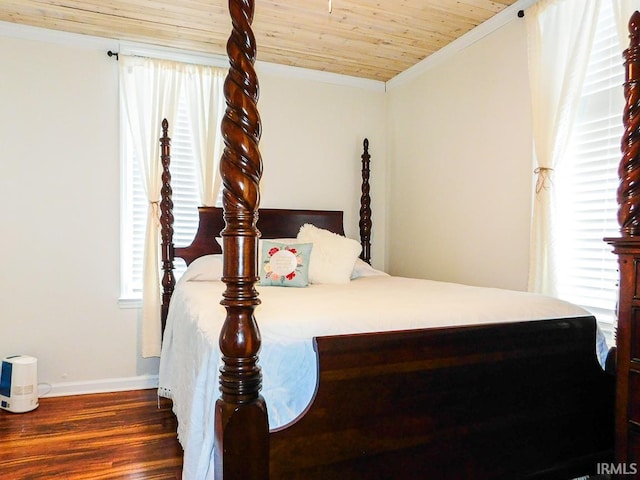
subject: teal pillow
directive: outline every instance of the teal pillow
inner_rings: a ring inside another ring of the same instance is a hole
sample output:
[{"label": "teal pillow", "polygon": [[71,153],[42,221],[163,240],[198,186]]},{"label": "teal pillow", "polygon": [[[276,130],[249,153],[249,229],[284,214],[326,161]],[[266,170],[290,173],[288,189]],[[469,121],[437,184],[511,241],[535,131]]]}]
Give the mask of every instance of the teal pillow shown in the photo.
[{"label": "teal pillow", "polygon": [[309,282],[308,274],[310,257],[312,249],[312,243],[298,244],[288,244],[263,240],[261,250],[261,264],[260,273],[260,285],[294,287],[304,287],[308,286]]}]

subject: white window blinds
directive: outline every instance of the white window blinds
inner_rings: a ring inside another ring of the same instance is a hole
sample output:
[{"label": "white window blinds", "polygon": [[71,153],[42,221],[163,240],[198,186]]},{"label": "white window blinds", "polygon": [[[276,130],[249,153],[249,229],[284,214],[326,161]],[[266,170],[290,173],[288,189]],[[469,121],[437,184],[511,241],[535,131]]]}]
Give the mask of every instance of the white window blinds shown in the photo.
[{"label": "white window blinds", "polygon": [[[132,143],[127,133],[129,129],[124,129],[123,178],[123,185],[125,192],[123,196],[122,247],[122,287],[121,298],[126,299],[140,299],[142,294],[143,254],[147,209],[147,201],[144,193],[141,174]],[[197,209],[200,204],[197,182],[197,166],[190,138],[190,127],[185,95],[180,96],[176,125],[169,125],[169,136],[171,140],[171,168],[175,223],[174,224],[174,245],[184,246],[189,245],[195,234],[198,222],[198,213]],[[178,279],[186,267],[182,259],[176,259],[174,274]],[[158,140],[162,133],[158,132]]]},{"label": "white window blinds", "polygon": [[595,315],[610,345],[614,342],[614,329],[617,294],[617,259],[611,252],[611,247],[603,241],[604,237],[618,235],[616,191],[619,183],[617,169],[621,157],[620,146],[623,129],[622,123],[624,71],[612,9],[608,2],[603,2],[582,94],[580,107],[565,156],[554,173],[554,193],[556,197],[554,212],[558,235],[555,240],[558,244],[558,291],[560,297],[584,307]]}]

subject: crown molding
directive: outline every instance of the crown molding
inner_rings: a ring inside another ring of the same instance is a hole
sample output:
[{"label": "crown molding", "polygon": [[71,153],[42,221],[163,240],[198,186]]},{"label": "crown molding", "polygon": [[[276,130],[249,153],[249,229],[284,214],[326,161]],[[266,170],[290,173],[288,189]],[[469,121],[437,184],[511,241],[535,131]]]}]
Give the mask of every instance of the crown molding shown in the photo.
[{"label": "crown molding", "polygon": [[351,76],[322,71],[258,61],[257,68],[263,72],[275,75],[285,76],[288,78],[296,78],[337,85],[376,91],[385,92],[386,87],[385,82],[358,77]]},{"label": "crown molding", "polygon": [[87,49],[117,50],[119,45],[117,40],[67,32],[20,24],[0,21],[0,37],[6,37],[37,41],[54,44]]}]

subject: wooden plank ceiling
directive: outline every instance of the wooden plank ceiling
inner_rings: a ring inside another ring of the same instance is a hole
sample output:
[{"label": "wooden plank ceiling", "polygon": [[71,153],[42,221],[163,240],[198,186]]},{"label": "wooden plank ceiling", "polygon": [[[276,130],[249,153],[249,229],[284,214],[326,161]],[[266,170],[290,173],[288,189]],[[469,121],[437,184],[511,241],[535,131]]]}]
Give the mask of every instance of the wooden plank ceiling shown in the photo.
[{"label": "wooden plank ceiling", "polygon": [[[384,81],[388,80],[432,54],[515,2],[515,0],[332,0],[329,12],[329,0],[256,0],[254,26],[258,47],[258,60]],[[0,20],[71,32],[178,48],[192,51],[224,55],[226,42],[231,28],[227,8],[227,0],[0,0]]]}]

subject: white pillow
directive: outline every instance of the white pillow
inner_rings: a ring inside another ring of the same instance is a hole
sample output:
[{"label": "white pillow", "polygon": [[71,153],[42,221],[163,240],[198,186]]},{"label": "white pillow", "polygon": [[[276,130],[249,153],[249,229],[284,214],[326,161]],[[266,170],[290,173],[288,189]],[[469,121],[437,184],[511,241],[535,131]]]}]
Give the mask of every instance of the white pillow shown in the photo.
[{"label": "white pillow", "polygon": [[318,228],[311,224],[306,224],[301,227],[297,239],[303,243],[313,243],[309,268],[309,282],[317,284],[338,284],[349,283],[354,268],[355,262],[361,251],[361,244],[356,241],[323,229]]},{"label": "white pillow", "polygon": [[351,276],[351,280],[362,277],[379,276],[389,276],[387,273],[376,269],[361,259],[357,257]]},{"label": "white pillow", "polygon": [[200,257],[193,261],[186,270],[180,279],[180,281],[217,281],[221,280],[223,269],[223,260],[221,254],[213,254]]}]

